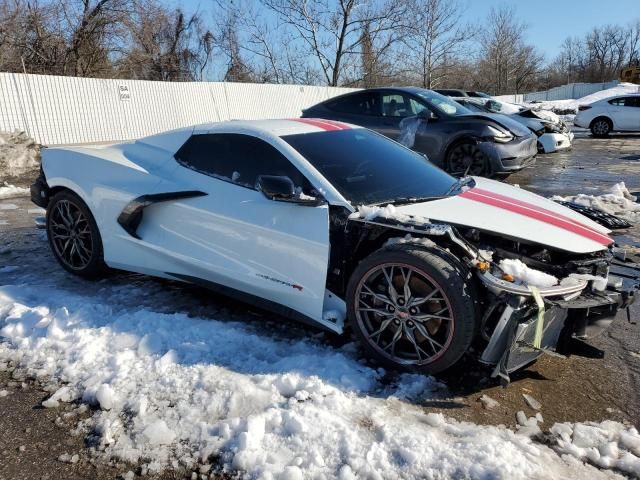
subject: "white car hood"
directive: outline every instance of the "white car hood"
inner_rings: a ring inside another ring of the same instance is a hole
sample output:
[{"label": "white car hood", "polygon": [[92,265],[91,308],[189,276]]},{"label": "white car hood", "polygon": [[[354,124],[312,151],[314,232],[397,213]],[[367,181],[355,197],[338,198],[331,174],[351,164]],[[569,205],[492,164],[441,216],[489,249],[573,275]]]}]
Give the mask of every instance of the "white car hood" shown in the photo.
[{"label": "white car hood", "polygon": [[576,212],[554,202],[522,189],[503,183],[475,176],[476,185],[459,195],[439,200],[396,207],[398,212],[413,215],[425,217],[435,222],[445,222],[455,225],[472,227],[493,233],[540,244],[557,249],[575,253],[587,253],[602,250],[614,242],[608,235],[611,231]]}]

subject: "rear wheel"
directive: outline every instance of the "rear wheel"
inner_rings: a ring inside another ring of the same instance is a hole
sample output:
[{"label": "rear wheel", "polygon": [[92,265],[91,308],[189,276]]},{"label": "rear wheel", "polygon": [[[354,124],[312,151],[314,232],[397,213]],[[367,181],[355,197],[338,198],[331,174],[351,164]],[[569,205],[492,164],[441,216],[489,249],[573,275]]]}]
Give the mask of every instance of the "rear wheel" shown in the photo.
[{"label": "rear wheel", "polygon": [[455,364],[469,348],[475,331],[475,320],[473,299],[463,271],[439,256],[416,247],[404,246],[389,250],[381,250],[364,259],[354,272],[349,283],[347,295],[349,323],[354,333],[368,354],[387,366],[396,369],[433,373],[439,372]]},{"label": "rear wheel", "polygon": [[594,136],[600,138],[608,136],[612,129],[612,126],[610,120],[606,118],[596,118],[591,124],[590,130]]},{"label": "rear wheel", "polygon": [[453,175],[458,176],[474,175],[475,176],[486,176],[490,171],[488,158],[477,145],[469,141],[465,141],[452,146],[447,153],[446,164],[447,171]]},{"label": "rear wheel", "polygon": [[96,277],[103,273],[106,269],[103,258],[103,251],[101,239],[96,223],[90,211],[86,205],[76,194],[66,190],[56,194],[50,201],[47,207],[46,226],[49,243],[54,255],[63,268],[72,273],[86,277]]}]

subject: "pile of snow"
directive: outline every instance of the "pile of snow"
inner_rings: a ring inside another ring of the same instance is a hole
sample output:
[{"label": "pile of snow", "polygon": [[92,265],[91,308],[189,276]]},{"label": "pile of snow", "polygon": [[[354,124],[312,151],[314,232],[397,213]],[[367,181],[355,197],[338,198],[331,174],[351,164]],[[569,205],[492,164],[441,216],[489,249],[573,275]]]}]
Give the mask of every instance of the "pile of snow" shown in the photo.
[{"label": "pile of snow", "polygon": [[5,182],[4,184],[0,185],[0,200],[15,197],[28,195],[30,191],[28,188],[14,186],[9,184]]},{"label": "pile of snow", "polygon": [[363,365],[351,344],[335,349],[310,336],[307,340],[273,338],[261,326],[120,306],[120,295],[139,297],[149,294],[144,288],[127,285],[119,289],[104,284],[90,296],[74,294],[54,283],[29,286],[20,280],[21,285],[0,287],[0,369],[14,361],[23,371],[46,382],[57,381],[58,389],[44,404],[49,407],[76,399],[100,407],[82,426],[97,440],[96,455],[142,463],[144,468],[154,472],[166,466],[191,468],[214,461],[228,471],[240,471],[249,478],[510,478],[607,478],[608,474],[574,459],[567,460],[527,435],[501,427],[482,426],[451,420],[440,414],[426,413],[419,403],[443,387],[429,377],[407,374],[397,377],[392,385],[381,382],[386,372]]},{"label": "pile of snow", "polygon": [[624,182],[619,182],[609,189],[609,193],[596,196],[584,194],[579,194],[575,196],[566,196],[568,197],[556,196],[552,197],[552,200],[563,201],[570,201],[584,206],[593,208],[622,218],[632,223],[640,222],[640,203],[636,203],[637,198],[630,193]]},{"label": "pile of snow", "polygon": [[36,170],[40,162],[40,146],[23,132],[15,132],[11,133],[0,133],[0,180],[22,176]]},{"label": "pile of snow", "polygon": [[544,101],[536,103],[525,103],[524,105],[537,111],[541,110],[546,111],[552,111],[560,113],[577,113],[579,105],[588,105],[597,101],[619,95],[623,95],[633,93],[640,93],[640,86],[632,83],[620,83],[615,87],[595,92],[591,94],[578,99],[572,99],[549,101]]},{"label": "pile of snow", "polygon": [[636,428],[623,425],[617,422],[605,421],[601,423],[557,423],[549,430],[557,445],[556,449],[562,454],[570,455],[580,460],[587,461],[602,468],[615,469],[640,477],[640,436]]},{"label": "pile of snow", "polygon": [[505,273],[513,276],[516,281],[523,284],[543,288],[552,287],[558,285],[558,279],[555,277],[546,273],[531,268],[518,259],[504,259],[499,262],[499,268]]}]

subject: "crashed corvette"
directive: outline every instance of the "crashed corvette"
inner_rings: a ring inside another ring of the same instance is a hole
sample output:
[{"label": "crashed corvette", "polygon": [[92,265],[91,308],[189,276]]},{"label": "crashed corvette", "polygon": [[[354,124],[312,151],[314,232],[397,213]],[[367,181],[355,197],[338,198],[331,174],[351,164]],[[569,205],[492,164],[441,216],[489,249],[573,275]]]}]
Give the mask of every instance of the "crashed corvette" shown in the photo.
[{"label": "crashed corvette", "polygon": [[602,330],[633,301],[634,285],[609,273],[616,250],[606,228],[567,208],[526,191],[484,178],[453,178],[416,153],[375,132],[336,121],[303,118],[287,120],[235,121],[189,127],[112,146],[49,148],[44,150],[41,173],[31,189],[32,201],[47,209],[46,226],[50,247],[63,269],[87,277],[97,277],[110,267],[197,284],[338,334],[351,331],[369,355],[390,368],[436,373],[452,366],[468,353],[504,378],[545,352],[560,353],[571,338],[585,338]]}]

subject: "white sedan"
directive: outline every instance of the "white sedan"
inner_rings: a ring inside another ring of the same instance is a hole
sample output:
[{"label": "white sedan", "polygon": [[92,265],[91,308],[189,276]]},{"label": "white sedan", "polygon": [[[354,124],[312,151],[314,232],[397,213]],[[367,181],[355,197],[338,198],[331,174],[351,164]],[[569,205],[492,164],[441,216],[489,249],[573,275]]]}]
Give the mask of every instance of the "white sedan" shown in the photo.
[{"label": "white sedan", "polygon": [[579,111],[574,120],[574,125],[583,128],[591,129],[592,134],[596,137],[605,137],[612,132],[640,132],[640,94],[629,94],[627,95],[621,95],[597,101],[588,105],[581,105],[578,107]]},{"label": "white sedan", "polygon": [[349,327],[368,354],[389,367],[433,373],[454,365],[475,344],[478,359],[503,377],[561,343],[565,335],[586,336],[608,324],[633,298],[633,294],[607,285],[612,241],[606,228],[569,209],[524,190],[482,178],[456,180],[418,154],[377,133],[340,122],[306,119],[228,122],[185,128],[103,148],[73,147],[43,149],[42,173],[32,187],[32,201],[47,209],[46,225],[51,251],[65,270],[86,277],[98,277],[109,267],[198,284],[341,335]]}]

